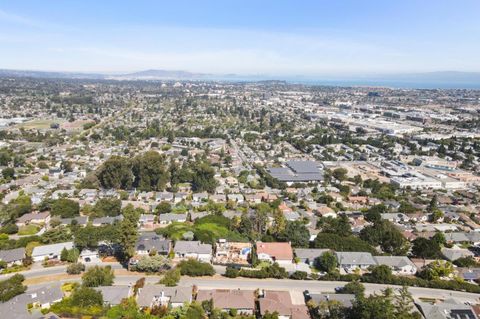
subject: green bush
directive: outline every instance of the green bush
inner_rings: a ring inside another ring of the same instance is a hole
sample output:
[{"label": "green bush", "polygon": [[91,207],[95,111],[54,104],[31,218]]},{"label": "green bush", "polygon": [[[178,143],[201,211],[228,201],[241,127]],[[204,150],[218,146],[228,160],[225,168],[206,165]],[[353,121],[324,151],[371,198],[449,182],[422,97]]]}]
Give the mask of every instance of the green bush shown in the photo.
[{"label": "green bush", "polygon": [[308,277],[308,273],[303,271],[296,271],[290,275],[290,279],[299,280],[306,280]]},{"label": "green bush", "polygon": [[24,280],[24,276],[19,274],[16,274],[6,280],[0,281],[0,301],[3,302],[7,301],[18,295],[23,293],[26,291],[27,287],[22,284]]},{"label": "green bush", "polygon": [[80,210],[78,202],[68,199],[62,199],[64,198],[56,200],[51,204],[51,214],[55,216],[60,216],[63,218],[71,218],[79,215]]},{"label": "green bush", "polygon": [[181,271],[177,267],[166,272],[163,277],[160,281],[159,283],[169,287],[172,287],[177,285],[181,278]]},{"label": "green bush", "polygon": [[211,276],[215,274],[215,272],[211,264],[202,262],[192,259],[187,259],[189,260],[184,260],[179,263],[177,267],[180,269],[181,275],[191,276],[195,277],[196,276]]},{"label": "green bush", "polygon": [[239,270],[236,268],[231,266],[227,266],[226,269],[224,276],[230,278],[235,278],[239,276]]},{"label": "green bush", "polygon": [[81,263],[75,263],[71,264],[67,267],[66,272],[71,275],[74,275],[79,274],[85,270],[85,265]]},{"label": "green bush", "polygon": [[90,268],[86,271],[82,277],[82,281],[84,286],[90,287],[107,286],[112,286],[114,279],[114,275],[111,266],[102,267],[98,266],[93,266],[95,267]]}]

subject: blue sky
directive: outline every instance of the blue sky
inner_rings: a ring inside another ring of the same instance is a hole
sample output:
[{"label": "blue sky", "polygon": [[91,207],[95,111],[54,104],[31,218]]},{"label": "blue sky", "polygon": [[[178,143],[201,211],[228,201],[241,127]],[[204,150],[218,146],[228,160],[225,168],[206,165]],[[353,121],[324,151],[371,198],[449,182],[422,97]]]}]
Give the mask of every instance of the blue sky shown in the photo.
[{"label": "blue sky", "polygon": [[348,75],[421,72],[453,70],[460,71],[480,71],[480,0],[374,0],[286,1],[282,0],[232,1],[165,1],[123,0],[109,1],[0,0],[0,68],[60,71],[105,72],[127,72],[148,69],[188,70],[196,72],[276,75]]}]

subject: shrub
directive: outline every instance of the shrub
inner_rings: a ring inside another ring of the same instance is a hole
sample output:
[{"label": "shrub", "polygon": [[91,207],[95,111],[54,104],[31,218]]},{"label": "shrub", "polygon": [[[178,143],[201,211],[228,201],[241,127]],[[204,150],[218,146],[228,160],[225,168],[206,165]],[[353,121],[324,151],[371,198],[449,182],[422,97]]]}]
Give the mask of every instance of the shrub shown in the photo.
[{"label": "shrub", "polygon": [[239,276],[239,270],[236,268],[231,266],[227,266],[226,268],[225,277],[231,278],[235,278]]},{"label": "shrub", "polygon": [[86,271],[82,277],[83,286],[84,285],[88,287],[109,286],[113,285],[114,275],[111,266],[102,267],[98,266],[93,266],[95,267],[90,268]]},{"label": "shrub", "polygon": [[296,271],[290,275],[290,279],[299,280],[306,280],[308,277],[308,273],[303,271]]},{"label": "shrub", "polygon": [[181,278],[181,271],[177,267],[166,272],[163,277],[160,281],[159,283],[164,285],[170,287],[176,286]]},{"label": "shrub", "polygon": [[192,259],[187,259],[189,260],[184,260],[179,263],[178,266],[182,275],[193,276],[211,276],[215,274],[215,272],[211,264],[206,263],[202,262]]},{"label": "shrub", "polygon": [[0,301],[3,302],[7,301],[18,295],[23,293],[26,291],[27,287],[22,284],[24,280],[24,276],[19,274],[16,274],[6,280],[0,281]]},{"label": "shrub", "polygon": [[79,274],[84,271],[85,271],[85,265],[81,263],[73,263],[68,266],[66,272],[71,275],[74,275]]}]

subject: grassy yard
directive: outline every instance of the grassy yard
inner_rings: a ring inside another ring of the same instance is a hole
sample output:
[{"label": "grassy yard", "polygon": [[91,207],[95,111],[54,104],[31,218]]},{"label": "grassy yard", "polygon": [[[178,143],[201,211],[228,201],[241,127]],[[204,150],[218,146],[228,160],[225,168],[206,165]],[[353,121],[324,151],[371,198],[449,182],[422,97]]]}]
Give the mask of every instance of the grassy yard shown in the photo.
[{"label": "grassy yard", "polygon": [[64,122],[64,120],[54,120],[40,119],[37,119],[23,123],[17,125],[18,128],[23,128],[28,130],[31,129],[50,129],[50,125],[54,123],[56,123],[60,124]]},{"label": "grassy yard", "polygon": [[40,229],[40,227],[36,225],[27,225],[19,228],[18,235],[33,235],[37,233]]}]

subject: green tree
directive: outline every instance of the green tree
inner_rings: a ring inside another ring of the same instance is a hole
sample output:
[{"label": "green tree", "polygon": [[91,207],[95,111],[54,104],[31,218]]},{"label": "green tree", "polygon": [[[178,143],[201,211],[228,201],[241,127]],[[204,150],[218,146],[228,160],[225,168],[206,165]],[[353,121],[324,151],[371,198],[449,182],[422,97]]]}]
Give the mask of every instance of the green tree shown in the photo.
[{"label": "green tree", "polygon": [[323,271],[329,273],[333,271],[337,268],[338,264],[338,261],[336,256],[333,252],[327,251],[320,256],[315,259],[315,266],[318,270]]},{"label": "green tree", "polygon": [[336,218],[328,217],[323,217],[319,219],[317,223],[317,227],[321,229],[322,233],[329,233],[336,234],[340,236],[348,236],[352,235],[351,226],[348,219],[346,215],[343,214]]},{"label": "green tree", "polygon": [[412,252],[414,256],[426,259],[429,258],[436,258],[441,255],[440,254],[440,245],[435,241],[427,239],[422,237],[418,237],[413,241]]},{"label": "green tree", "polygon": [[60,198],[62,199],[55,200],[51,205],[51,214],[57,216],[59,216],[63,218],[71,218],[79,215],[80,210],[78,202],[68,199]]},{"label": "green tree", "polygon": [[358,281],[353,281],[349,283],[348,283],[343,287],[341,291],[346,294],[353,294],[357,297],[355,298],[362,298],[364,294],[365,290],[365,288],[363,284]]},{"label": "green tree", "polygon": [[200,162],[195,164],[193,168],[193,174],[192,187],[194,191],[199,192],[208,191],[206,192],[213,193],[217,187],[217,183],[214,177],[215,171],[208,163],[204,162]]},{"label": "green tree", "polygon": [[159,255],[156,255],[152,256],[142,256],[135,266],[133,267],[132,267],[135,271],[152,273],[161,271],[170,267],[170,260],[165,256]]},{"label": "green tree", "polygon": [[18,295],[23,293],[26,291],[27,287],[23,285],[24,276],[20,274],[16,274],[11,277],[7,279],[0,281],[0,301],[3,302],[7,301]]},{"label": "green tree", "polygon": [[8,181],[14,179],[15,175],[15,171],[14,169],[10,167],[7,167],[2,170],[2,175],[4,179]]},{"label": "green tree", "polygon": [[396,294],[394,298],[395,316],[396,319],[418,319],[423,318],[418,311],[414,311],[414,300],[412,296],[408,290],[407,286],[403,286],[399,290],[398,294]]},{"label": "green tree", "polygon": [[360,236],[361,239],[364,240],[374,246],[379,245],[384,252],[396,255],[402,255],[406,254],[409,250],[410,246],[408,241],[403,235],[390,221],[386,220],[378,220],[372,225],[366,227],[361,231]]},{"label": "green tree", "polygon": [[374,278],[376,282],[385,283],[389,283],[393,278],[393,276],[392,271],[390,267],[386,265],[377,265],[379,266],[374,266],[369,275],[370,277]]},{"label": "green tree", "polygon": [[293,247],[308,247],[309,244],[310,234],[308,230],[304,224],[300,221],[294,221],[292,222],[288,221],[285,230],[277,237],[281,241],[290,242]]},{"label": "green tree", "polygon": [[130,189],[133,181],[132,166],[129,160],[123,157],[117,156],[112,156],[102,164],[96,173],[98,180],[100,184],[103,188],[126,189]]},{"label": "green tree", "polygon": [[83,285],[87,287],[110,286],[112,285],[115,277],[111,266],[99,267],[101,266],[93,266],[95,267],[88,268],[86,272],[82,275],[82,281]]},{"label": "green tree", "polygon": [[95,214],[95,216],[101,217],[106,216],[117,216],[121,214],[121,201],[120,199],[112,198],[102,198],[96,201],[93,209]]},{"label": "green tree", "polygon": [[316,237],[313,244],[315,248],[325,248],[330,249],[336,251],[359,251],[366,252],[375,253],[375,249],[366,242],[357,237],[353,236],[344,237],[336,234],[330,233],[319,233]]},{"label": "green tree", "polygon": [[169,179],[169,174],[167,168],[166,169],[165,157],[154,151],[148,151],[142,155],[136,156],[133,160],[132,172],[135,178],[134,182],[134,186],[143,191],[159,191],[164,190]]},{"label": "green tree", "polygon": [[193,259],[189,259],[187,260],[182,260],[177,266],[180,270],[181,271],[181,275],[192,276],[192,277],[199,276],[211,276],[215,274],[215,272],[211,264],[202,262]]},{"label": "green tree", "polygon": [[135,210],[132,205],[129,205],[122,211],[124,218],[120,224],[119,243],[123,250],[123,254],[125,259],[127,260],[133,256],[135,252],[135,245],[138,238],[138,226],[139,216],[138,211]]},{"label": "green tree", "polygon": [[333,177],[340,181],[343,181],[347,179],[347,176],[348,170],[344,168],[337,168],[332,172]]},{"label": "green tree", "polygon": [[163,277],[160,281],[159,283],[169,287],[172,287],[177,285],[181,278],[181,273],[179,268],[174,268],[164,273]]},{"label": "green tree", "polygon": [[420,272],[419,276],[425,279],[430,280],[438,279],[441,277],[446,277],[453,273],[454,267],[452,263],[448,261],[442,260],[435,260],[429,264]]},{"label": "green tree", "polygon": [[84,308],[94,306],[103,306],[103,297],[101,292],[89,287],[84,286],[80,286],[80,287],[74,290],[71,296],[71,300],[74,305]]},{"label": "green tree", "polygon": [[162,214],[171,213],[172,209],[172,207],[170,203],[165,201],[163,201],[157,205],[156,210],[156,211],[158,214]]}]

